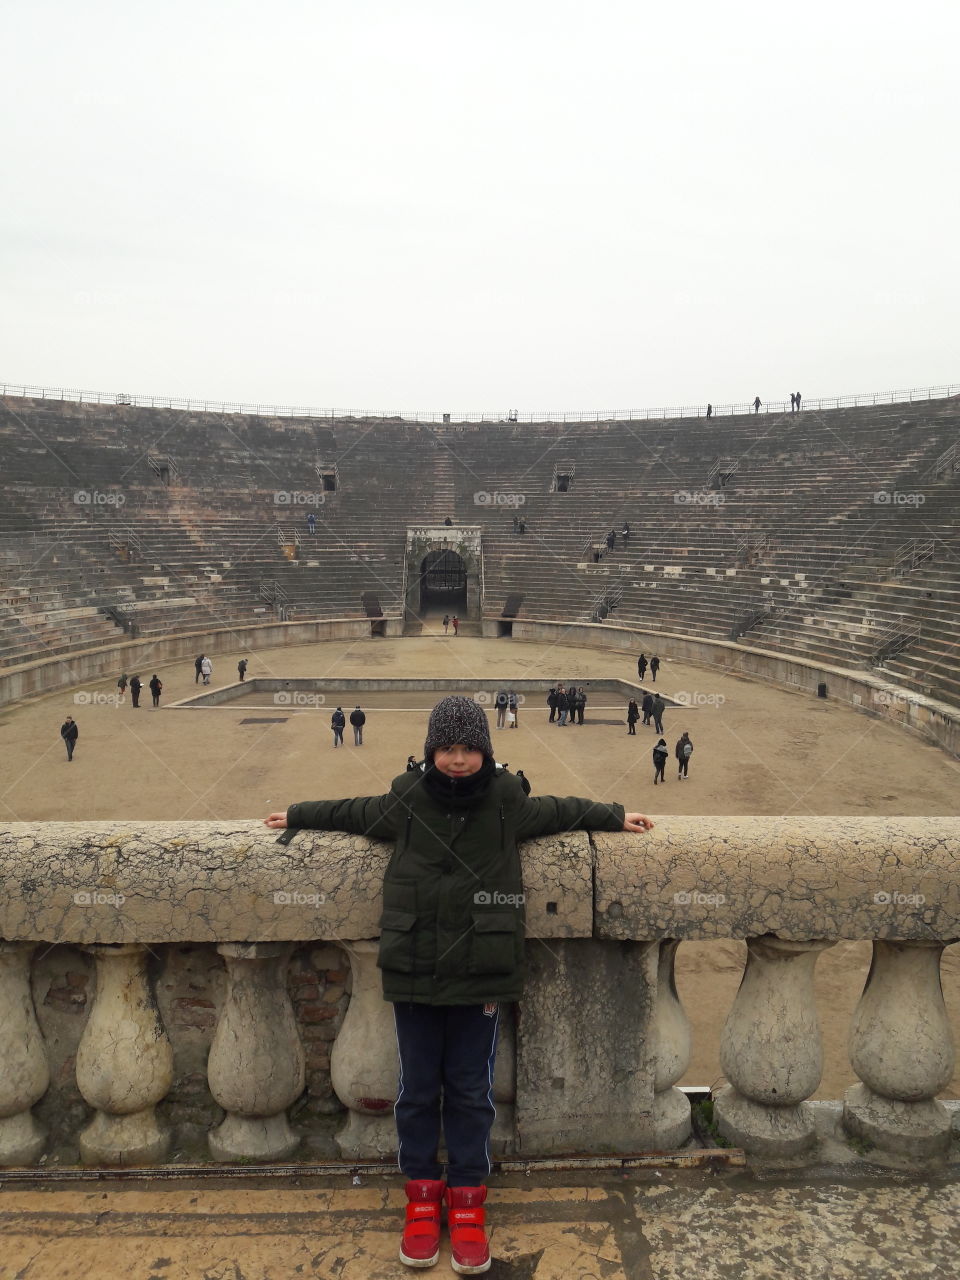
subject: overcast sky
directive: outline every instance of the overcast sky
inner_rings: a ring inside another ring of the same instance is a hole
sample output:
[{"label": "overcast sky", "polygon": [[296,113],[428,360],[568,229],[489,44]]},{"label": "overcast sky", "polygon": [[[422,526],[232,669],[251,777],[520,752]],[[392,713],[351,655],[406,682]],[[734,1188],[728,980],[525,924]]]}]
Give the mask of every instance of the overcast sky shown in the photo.
[{"label": "overcast sky", "polygon": [[862,391],[960,382],[960,200],[960,9],[955,0],[717,3],[643,4],[633,0],[423,0],[243,3],[8,0],[0,11],[2,143],[0,379],[48,385],[352,409],[532,411],[618,409]]}]

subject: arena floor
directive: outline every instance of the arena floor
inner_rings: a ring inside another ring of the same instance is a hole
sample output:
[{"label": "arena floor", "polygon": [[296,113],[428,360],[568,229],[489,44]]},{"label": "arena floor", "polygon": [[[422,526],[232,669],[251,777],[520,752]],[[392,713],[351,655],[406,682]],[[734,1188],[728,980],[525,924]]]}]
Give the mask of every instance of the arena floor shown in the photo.
[{"label": "arena floor", "polygon": [[[115,678],[0,711],[0,816],[9,821],[136,819],[210,820],[260,817],[300,799],[381,793],[412,753],[420,758],[432,695],[370,698],[363,748],[354,748],[348,725],[344,749],[332,750],[331,705],[276,705],[271,694],[220,707],[176,708],[167,705],[198,693],[192,660],[157,667],[164,689],[160,712],[152,710],[146,684],[154,669],[140,671],[145,686],[139,710],[116,700]],[[623,706],[606,693],[589,702],[584,726],[551,726],[544,701],[522,705],[516,730],[492,730],[499,760],[527,772],[535,791],[620,801],[655,818],[668,814],[850,814],[957,815],[960,804],[960,765],[936,748],[847,708],[674,660],[665,652],[657,687],[694,705],[665,713],[664,730],[670,748],[687,729],[695,745],[688,781],[678,784],[671,756],[665,787],[652,787],[654,730],[638,725],[636,738],[627,736]],[[636,679],[634,658],[565,646],[446,636],[438,628],[416,638],[373,639],[258,652],[251,657],[247,676],[476,678],[480,688],[525,677],[586,683],[604,677]],[[719,1078],[718,1050],[721,1025],[739,984],[745,946],[732,942],[683,945],[678,953],[678,986],[693,1027],[694,1055],[685,1083],[712,1084]],[[870,946],[844,942],[824,952],[818,964],[818,997],[826,1044],[826,1066],[818,1097],[837,1098],[853,1079],[846,1055],[847,1028],[867,971]],[[953,947],[944,957],[944,991],[955,1030],[960,1027],[960,948]],[[234,681],[240,652],[213,653],[213,688]],[[58,729],[67,713],[78,721],[80,737],[74,761],[68,765]],[[959,1097],[960,1075],[945,1096]]]}]

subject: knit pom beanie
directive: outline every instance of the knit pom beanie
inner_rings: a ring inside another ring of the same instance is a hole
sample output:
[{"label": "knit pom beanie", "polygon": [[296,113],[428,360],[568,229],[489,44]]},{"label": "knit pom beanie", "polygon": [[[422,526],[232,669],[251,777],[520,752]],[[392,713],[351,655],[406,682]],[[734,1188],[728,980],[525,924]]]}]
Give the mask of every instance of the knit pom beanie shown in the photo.
[{"label": "knit pom beanie", "polygon": [[431,763],[435,749],[459,744],[482,751],[485,757],[492,760],[494,755],[486,714],[481,706],[467,697],[454,695],[443,698],[434,708],[430,716],[424,748],[425,759]]}]

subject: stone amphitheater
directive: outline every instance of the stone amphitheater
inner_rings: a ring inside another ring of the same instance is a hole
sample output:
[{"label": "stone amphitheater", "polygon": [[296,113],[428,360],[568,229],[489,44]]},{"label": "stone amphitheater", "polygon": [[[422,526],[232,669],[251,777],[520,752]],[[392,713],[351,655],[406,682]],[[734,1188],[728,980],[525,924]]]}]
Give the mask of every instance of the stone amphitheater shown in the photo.
[{"label": "stone amphitheater", "polygon": [[[504,1039],[497,1076],[500,1231],[493,1276],[822,1276],[823,1225],[836,1249],[831,1276],[952,1276],[954,1241],[940,1219],[956,1215],[960,1091],[952,1044],[960,1018],[960,824],[957,807],[960,748],[960,395],[927,395],[769,412],[561,421],[428,421],[78,401],[55,394],[0,396],[0,762],[2,766],[0,966],[0,1147],[1,1215],[19,1267],[42,1252],[47,1269],[9,1274],[79,1276],[75,1258],[98,1265],[100,1195],[74,1190],[49,1210],[35,1199],[43,1178],[140,1172],[142,1182],[109,1184],[111,1233],[126,1275],[212,1275],[394,1276],[392,1155],[393,1039],[373,968],[382,844],[309,832],[281,852],[256,819],[299,798],[381,791],[421,742],[426,709],[447,689],[488,701],[503,684],[521,691],[518,730],[494,732],[499,757],[532,774],[536,789],[628,800],[657,819],[651,837],[565,835],[526,846],[530,992]],[[667,737],[689,727],[697,745],[690,785],[651,789],[648,737],[626,738],[626,700],[653,685],[637,674],[638,653],[660,654]],[[564,735],[548,721],[545,692],[559,678],[588,686],[587,723]],[[364,752],[329,750],[330,703],[367,707]],[[161,713],[134,712],[115,692],[119,673],[163,678]],[[152,1261],[165,1177],[172,1235],[166,1269]],[[57,729],[66,712],[82,723],[77,757],[68,770]],[[197,654],[214,659],[212,688],[195,684]],[[279,1170],[300,1181],[291,1201],[273,1190]],[[670,1165],[692,1168],[669,1187],[653,1183]],[[785,1219],[797,1238],[774,1266]]]}]

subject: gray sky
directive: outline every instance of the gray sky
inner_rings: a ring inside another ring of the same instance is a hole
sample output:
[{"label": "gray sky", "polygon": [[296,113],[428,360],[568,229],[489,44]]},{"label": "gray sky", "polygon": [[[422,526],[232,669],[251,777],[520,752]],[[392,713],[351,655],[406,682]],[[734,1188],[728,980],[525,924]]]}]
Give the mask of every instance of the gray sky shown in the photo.
[{"label": "gray sky", "polygon": [[953,0],[769,3],[638,4],[635,0],[485,0],[223,3],[9,0],[0,13],[2,141],[0,379],[58,386],[358,409],[638,409],[652,406],[868,391],[960,381],[960,237],[957,233],[960,7]]}]

